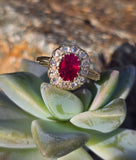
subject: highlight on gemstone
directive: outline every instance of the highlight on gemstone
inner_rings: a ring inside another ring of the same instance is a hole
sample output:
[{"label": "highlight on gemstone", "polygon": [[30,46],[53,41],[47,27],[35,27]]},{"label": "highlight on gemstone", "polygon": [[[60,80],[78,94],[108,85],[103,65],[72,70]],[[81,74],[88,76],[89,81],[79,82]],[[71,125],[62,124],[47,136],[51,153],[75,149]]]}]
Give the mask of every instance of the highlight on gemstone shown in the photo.
[{"label": "highlight on gemstone", "polygon": [[55,86],[61,88],[66,89],[73,90],[79,87],[84,84],[85,81],[90,67],[90,60],[86,52],[80,48],[76,46],[63,46],[58,48],[54,51],[52,56],[50,62],[48,73],[50,79],[50,83]]},{"label": "highlight on gemstone", "polygon": [[59,65],[59,73],[61,78],[66,81],[71,81],[76,77],[77,77],[78,74],[80,69],[80,62],[78,57],[72,53],[65,55],[62,59]]}]

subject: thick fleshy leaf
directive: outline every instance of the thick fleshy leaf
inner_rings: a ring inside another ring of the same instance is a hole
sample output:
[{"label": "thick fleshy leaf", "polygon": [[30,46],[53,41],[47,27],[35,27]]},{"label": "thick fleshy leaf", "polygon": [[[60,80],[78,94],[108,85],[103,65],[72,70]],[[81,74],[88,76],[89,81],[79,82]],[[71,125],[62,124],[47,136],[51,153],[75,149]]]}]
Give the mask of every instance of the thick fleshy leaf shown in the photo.
[{"label": "thick fleshy leaf", "polygon": [[31,121],[27,119],[26,120],[22,119],[18,119],[20,120],[11,120],[1,121],[0,124],[0,147],[9,148],[35,148],[35,143],[34,145],[33,139],[31,135],[30,129],[31,123]]},{"label": "thick fleshy leaf", "polygon": [[95,130],[106,133],[106,132],[110,132],[114,130],[120,126],[123,122],[125,120],[126,114],[126,104],[124,100],[122,99],[116,99],[114,100],[104,107],[95,111],[89,111],[82,113],[79,114],[72,118],[70,121],[75,125],[82,128]]},{"label": "thick fleshy leaf", "polygon": [[13,73],[0,75],[0,86],[2,89],[10,99],[15,102],[18,106],[27,112],[39,118],[47,119],[45,118],[50,116],[49,112],[44,103],[41,96],[40,90],[40,86],[42,82],[39,78],[29,73],[25,72],[15,72],[17,73]]},{"label": "thick fleshy leaf", "polygon": [[136,131],[127,129],[118,129],[113,132],[105,134],[104,133],[96,132],[90,132],[91,137],[88,143],[87,144],[88,147],[98,155],[105,160],[136,160]]},{"label": "thick fleshy leaf", "polygon": [[96,96],[97,92],[97,90],[98,90],[96,85],[93,80],[87,79],[84,85],[82,86],[90,90],[92,94],[92,98],[94,98]]},{"label": "thick fleshy leaf", "polygon": [[48,72],[48,67],[43,66],[33,61],[27,60],[28,59],[24,59],[21,61],[20,70],[24,72],[29,72],[40,78],[44,81],[48,83],[49,83]]},{"label": "thick fleshy leaf", "polygon": [[43,83],[41,86],[41,92],[43,99],[51,114],[57,119],[63,120],[67,120],[74,116],[75,115],[83,111],[83,104],[79,98],[70,92],[68,91],[57,88],[46,83]]},{"label": "thick fleshy leaf", "polygon": [[112,97],[111,98],[111,99],[120,98],[118,97],[125,99],[129,93],[129,92],[131,89],[136,79],[136,71],[134,66],[127,66],[119,70],[119,79],[115,90]]},{"label": "thick fleshy leaf", "polygon": [[115,89],[116,85],[118,81],[119,73],[119,72],[115,70],[113,71],[106,71],[101,74],[101,78],[96,84],[97,89],[97,93],[90,107],[90,110],[95,110],[105,105],[106,105],[111,97],[113,92]]},{"label": "thick fleshy leaf", "polygon": [[80,148],[72,152],[67,155],[60,158],[57,159],[59,160],[93,160],[93,159],[88,152],[83,149],[84,148]]},{"label": "thick fleshy leaf", "polygon": [[41,120],[36,120],[32,122],[32,131],[33,137],[37,146],[42,154],[44,156],[48,158],[60,158],[60,157],[65,155],[82,146],[89,139],[89,135],[71,124],[67,122],[46,121]]},{"label": "thick fleshy leaf", "polygon": [[13,148],[29,148],[36,147],[33,141],[31,133],[31,122],[36,118],[28,114],[19,108],[10,100],[8,98],[3,92],[0,92],[0,147]]},{"label": "thick fleshy leaf", "polygon": [[28,119],[33,120],[37,118],[33,116],[24,111],[20,108],[12,101],[5,95],[3,91],[0,91],[0,121],[7,120],[11,120],[24,119]]},{"label": "thick fleshy leaf", "polygon": [[79,98],[82,102],[84,106],[84,111],[88,110],[90,103],[92,99],[92,94],[90,90],[86,88],[79,88],[79,89],[73,92],[78,98],[79,96]]},{"label": "thick fleshy leaf", "polygon": [[0,160],[48,160],[47,158],[43,157],[37,149],[0,149]]}]

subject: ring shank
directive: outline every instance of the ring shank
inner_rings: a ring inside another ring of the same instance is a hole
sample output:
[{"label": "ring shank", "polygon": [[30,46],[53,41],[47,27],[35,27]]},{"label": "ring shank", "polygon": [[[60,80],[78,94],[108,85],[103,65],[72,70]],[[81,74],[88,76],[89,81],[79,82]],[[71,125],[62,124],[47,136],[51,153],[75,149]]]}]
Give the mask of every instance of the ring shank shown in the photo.
[{"label": "ring shank", "polygon": [[[100,80],[100,74],[94,70],[90,68],[88,73],[87,78],[97,81],[98,80]],[[50,58],[51,57],[42,56],[41,57],[37,57],[36,61],[40,64],[44,66],[48,66],[47,67],[49,66]]]},{"label": "ring shank", "polygon": [[89,71],[87,77],[88,78],[96,81],[99,80],[100,80],[100,74],[94,70],[93,69],[89,69]]},{"label": "ring shank", "polygon": [[42,56],[41,57],[37,57],[36,61],[40,64],[44,66],[48,66],[47,67],[49,66],[50,58],[51,57]]}]

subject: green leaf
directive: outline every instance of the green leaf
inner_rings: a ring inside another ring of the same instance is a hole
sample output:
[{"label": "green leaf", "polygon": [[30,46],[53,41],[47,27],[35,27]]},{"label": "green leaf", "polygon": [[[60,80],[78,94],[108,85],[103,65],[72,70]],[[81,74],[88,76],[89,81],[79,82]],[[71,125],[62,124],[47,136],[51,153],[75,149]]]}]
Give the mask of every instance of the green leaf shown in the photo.
[{"label": "green leaf", "polygon": [[84,111],[88,110],[90,103],[92,99],[92,94],[90,90],[86,88],[79,88],[79,89],[73,92],[82,102],[84,106]]},{"label": "green leaf", "polygon": [[48,159],[43,157],[37,149],[0,149],[0,160],[50,160]]},{"label": "green leaf", "polygon": [[82,128],[95,130],[106,133],[106,132],[110,132],[114,130],[120,126],[123,122],[125,120],[126,114],[126,104],[124,100],[122,99],[115,99],[115,100],[111,102],[102,108],[95,111],[89,111],[82,113],[79,114],[74,117],[70,120],[74,125],[79,127]]},{"label": "green leaf", "polygon": [[57,119],[63,120],[67,120],[74,116],[75,115],[83,111],[83,105],[80,99],[76,96],[70,92],[69,92],[65,90],[59,89],[46,83],[43,83],[41,86],[41,92],[43,99],[51,114]]},{"label": "green leaf", "polygon": [[106,160],[136,160],[136,131],[127,129],[118,129],[113,132],[106,134],[98,132],[90,132],[90,135],[91,137],[87,145],[89,148],[103,159]]},{"label": "green leaf", "polygon": [[15,102],[18,106],[27,112],[39,118],[41,118],[45,119],[50,116],[49,112],[44,103],[41,96],[40,90],[40,86],[42,82],[39,78],[29,73],[25,72],[15,72],[17,73],[13,73],[0,75],[0,86],[2,89],[10,99]]},{"label": "green leaf", "polygon": [[99,86],[95,84],[93,80],[87,79],[87,80],[83,86],[84,87],[85,87],[90,90],[92,94],[92,98],[94,98],[96,96],[98,88],[97,90],[97,86]]},{"label": "green leaf", "polygon": [[10,100],[8,98],[3,92],[0,92],[0,147],[13,148],[31,148],[36,147],[33,141],[32,134],[31,136],[31,131],[30,126],[31,128],[31,122],[36,118],[28,114],[22,110],[15,104]]},{"label": "green leaf", "polygon": [[3,93],[5,92],[0,91],[0,122],[4,120],[6,121],[7,120],[11,120],[26,119],[33,120],[37,118],[33,116],[24,111],[20,108],[12,101]]},{"label": "green leaf", "polygon": [[119,70],[120,75],[119,73],[119,79],[115,90],[112,97],[111,98],[112,100],[116,98],[121,98],[125,99],[128,95],[136,79],[136,71],[134,66],[125,66],[127,67],[123,67],[123,68]]},{"label": "green leaf", "polygon": [[60,158],[60,157],[65,155],[80,147],[86,143],[84,142],[87,142],[89,138],[88,134],[75,127],[71,124],[67,122],[46,121],[41,120],[36,120],[32,122],[32,131],[33,137],[37,146],[42,154],[44,156],[48,158]]},{"label": "green leaf", "polygon": [[57,159],[60,160],[93,160],[93,158],[89,155],[90,154],[86,152],[88,151],[86,151],[82,148],[80,148],[72,152],[67,155]]},{"label": "green leaf", "polygon": [[90,110],[95,110],[105,105],[106,105],[106,102],[107,104],[112,94],[115,89],[116,85],[118,81],[119,73],[119,72],[115,70],[113,71],[106,71],[101,74],[101,78],[100,81],[96,82],[97,92],[97,93],[90,107]]},{"label": "green leaf", "polygon": [[11,120],[1,121],[0,124],[0,147],[9,148],[35,148],[35,143],[34,145],[33,139],[31,135],[30,127],[31,125],[31,121],[27,119],[26,120],[22,119],[17,119],[19,120]]},{"label": "green leaf", "polygon": [[49,83],[48,72],[48,67],[43,66],[33,61],[27,60],[28,59],[24,59],[21,61],[20,70],[24,72],[29,72],[36,76],[40,78],[44,81],[48,83]]}]

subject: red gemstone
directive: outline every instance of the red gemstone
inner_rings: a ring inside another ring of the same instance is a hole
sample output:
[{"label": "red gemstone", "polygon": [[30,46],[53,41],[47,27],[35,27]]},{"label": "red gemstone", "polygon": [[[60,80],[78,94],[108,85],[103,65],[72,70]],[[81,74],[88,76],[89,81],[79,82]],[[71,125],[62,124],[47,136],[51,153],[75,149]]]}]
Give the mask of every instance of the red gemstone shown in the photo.
[{"label": "red gemstone", "polygon": [[59,73],[62,79],[66,81],[70,81],[68,80],[72,81],[76,76],[77,78],[78,73],[80,69],[80,62],[77,56],[72,53],[69,54],[64,56],[61,61],[59,67]]}]

